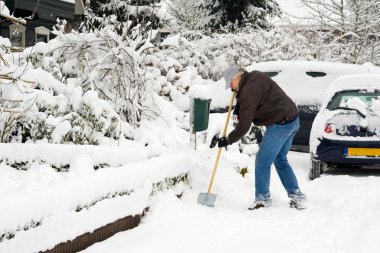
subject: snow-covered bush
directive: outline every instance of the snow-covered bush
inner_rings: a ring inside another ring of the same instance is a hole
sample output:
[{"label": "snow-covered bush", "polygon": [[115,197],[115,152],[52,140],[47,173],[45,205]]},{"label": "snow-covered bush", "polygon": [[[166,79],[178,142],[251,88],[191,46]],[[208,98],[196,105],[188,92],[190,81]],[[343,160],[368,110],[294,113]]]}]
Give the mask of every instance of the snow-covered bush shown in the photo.
[{"label": "snow-covered bush", "polygon": [[[314,58],[314,52],[309,44],[307,37],[290,28],[274,27],[270,31],[259,29],[243,29],[239,32],[235,34],[221,34],[203,35],[196,31],[189,31],[181,34],[178,40],[178,47],[171,47],[153,52],[153,56],[158,58],[157,62],[162,62],[169,56],[179,62],[182,68],[174,68],[175,72],[179,72],[188,67],[195,67],[200,75],[206,79],[219,80],[225,68],[230,65],[235,65],[246,66],[256,62],[276,60],[291,60],[295,59],[310,60]],[[172,77],[170,80],[174,86],[178,79]],[[176,76],[173,71],[169,70],[170,76]]]},{"label": "snow-covered bush", "polygon": [[38,97],[35,104],[39,111],[29,115],[19,122],[21,125],[20,133],[22,137],[22,143],[30,140],[34,141],[45,140],[50,143],[63,143],[86,144],[98,144],[100,138],[104,137],[115,138],[119,138],[119,133],[116,132],[116,128],[118,127],[119,117],[111,108],[106,101],[102,101],[98,98],[96,93],[92,91],[88,91],[80,99],[79,108],[73,108],[72,102],[66,101],[65,110],[61,112],[57,103],[46,105]]},{"label": "snow-covered bush", "polygon": [[114,26],[111,19],[109,19],[110,25],[106,25],[102,28],[93,32],[74,33],[66,34],[56,30],[57,39],[51,41],[46,45],[50,50],[40,51],[36,50],[32,51],[29,57],[34,64],[43,68],[53,74],[56,78],[60,78],[64,82],[69,79],[76,80],[82,88],[84,92],[91,90],[98,92],[99,96],[112,104],[113,108],[120,116],[124,120],[137,127],[143,117],[156,117],[158,114],[150,104],[150,94],[158,85],[158,89],[167,82],[166,78],[161,76],[161,71],[156,67],[147,65],[150,56],[144,52],[148,48],[153,46],[150,42],[151,37],[145,38],[139,35],[138,27],[133,28],[130,35],[125,34],[119,35]]},{"label": "snow-covered bush", "polygon": [[8,64],[4,58],[6,53],[8,53],[11,46],[11,44],[8,38],[6,38],[0,37],[0,67],[8,65]]},{"label": "snow-covered bush", "polygon": [[207,10],[199,6],[199,0],[171,0],[168,4],[168,9],[171,14],[175,17],[176,24],[178,25],[180,29],[188,29],[193,30],[197,28],[202,20],[206,17]]},{"label": "snow-covered bush", "polygon": [[160,6],[159,1],[155,0],[127,0],[123,1],[105,0],[90,0],[89,11],[91,21],[96,27],[101,26],[103,22],[102,19],[104,17],[109,17],[114,16],[116,22],[117,18],[117,22],[122,25],[123,21],[124,22],[134,23],[129,27],[132,28],[137,25],[146,26],[151,26],[157,30],[159,23],[165,22],[166,18],[164,13],[160,12]]},{"label": "snow-covered bush", "polygon": [[14,56],[8,55],[7,61],[10,63],[10,67],[5,67],[0,70],[0,76],[3,75],[0,87],[2,95],[2,112],[0,116],[0,132],[1,142],[15,142],[42,141],[52,143],[97,144],[103,137],[114,138],[119,138],[120,134],[124,134],[119,124],[120,118],[107,101],[99,99],[97,93],[93,91],[88,91],[83,94],[82,88],[71,85],[66,85],[60,82],[47,72],[41,69],[33,69],[32,64],[19,65],[13,65],[12,58]]},{"label": "snow-covered bush", "polygon": [[323,45],[322,49],[326,55],[325,59],[342,62],[359,64],[367,62],[371,62],[378,65],[380,64],[380,12],[379,14],[380,2],[377,0],[368,0],[364,1],[356,0],[349,1],[321,0],[301,0],[305,7],[313,16],[314,22],[318,22],[317,26],[323,28],[313,32],[314,42],[310,43],[313,45],[318,43],[318,41],[323,41]]},{"label": "snow-covered bush", "polygon": [[200,22],[200,26],[205,27],[210,27],[217,32],[222,27],[232,28],[236,27],[252,26],[265,28],[268,27],[267,17],[279,15],[281,11],[276,1],[270,0],[224,0],[222,1],[208,0],[198,1],[201,7],[207,10],[207,17]]}]

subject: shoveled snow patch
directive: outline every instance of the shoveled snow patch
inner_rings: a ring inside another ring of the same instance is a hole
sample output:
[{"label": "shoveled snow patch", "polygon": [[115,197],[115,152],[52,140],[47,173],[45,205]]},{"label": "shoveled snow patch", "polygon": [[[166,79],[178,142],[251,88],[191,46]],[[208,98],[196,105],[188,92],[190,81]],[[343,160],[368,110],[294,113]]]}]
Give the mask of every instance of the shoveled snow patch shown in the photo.
[{"label": "shoveled snow patch", "polygon": [[309,201],[308,209],[301,211],[289,208],[289,201],[273,166],[271,176],[271,190],[273,201],[273,207],[252,211],[246,210],[252,200],[254,180],[253,171],[254,157],[250,158],[240,154],[240,161],[247,159],[249,172],[244,178],[235,172],[231,163],[227,163],[232,153],[223,151],[212,192],[217,194],[216,207],[212,208],[199,205],[196,199],[199,193],[207,190],[216,151],[210,152],[204,150],[196,154],[198,167],[193,178],[193,189],[185,192],[180,200],[171,191],[159,195],[152,204],[148,214],[139,227],[116,235],[81,252],[82,253],[97,253],[110,252],[114,253],[133,252],[163,252],[172,253],[183,252],[187,253],[200,252],[214,253],[247,252],[262,252],[266,253],[277,252],[291,253],[296,252],[337,252],[354,253],[358,252],[377,253],[380,246],[378,238],[380,234],[380,219],[377,214],[380,204],[377,200],[380,172],[374,171],[348,175],[344,173],[324,174],[319,180],[308,181],[309,154],[290,152],[289,160],[295,170],[301,189],[307,194]]}]

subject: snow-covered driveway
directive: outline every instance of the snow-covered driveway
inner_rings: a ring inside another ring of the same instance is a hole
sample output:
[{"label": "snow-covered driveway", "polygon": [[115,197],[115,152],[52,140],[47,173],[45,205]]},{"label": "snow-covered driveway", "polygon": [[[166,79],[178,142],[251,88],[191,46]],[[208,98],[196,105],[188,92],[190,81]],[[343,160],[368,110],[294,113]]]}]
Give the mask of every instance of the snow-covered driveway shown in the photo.
[{"label": "snow-covered driveway", "polygon": [[[309,181],[308,176],[309,153],[290,152],[289,159],[294,168],[302,190],[309,196],[309,209],[298,211],[288,207],[288,200],[274,169],[272,170],[271,187],[273,207],[248,212],[247,208],[252,200],[253,190],[253,180],[252,167],[254,158],[230,152],[223,153],[212,192],[219,194],[215,207],[211,208],[199,205],[196,200],[198,193],[206,191],[214,160],[213,151],[203,153],[196,158],[198,166],[193,178],[193,188],[186,190],[181,198],[177,198],[172,190],[161,193],[153,199],[148,213],[139,227],[116,235],[81,252],[86,253],[162,252],[169,253],[187,252],[191,253],[214,252],[278,252],[353,253],[360,252],[371,253],[380,252],[380,200],[380,171],[373,170],[365,171],[344,170],[343,173],[337,170],[323,175],[320,179]],[[231,167],[248,164],[249,172],[244,178]]]}]

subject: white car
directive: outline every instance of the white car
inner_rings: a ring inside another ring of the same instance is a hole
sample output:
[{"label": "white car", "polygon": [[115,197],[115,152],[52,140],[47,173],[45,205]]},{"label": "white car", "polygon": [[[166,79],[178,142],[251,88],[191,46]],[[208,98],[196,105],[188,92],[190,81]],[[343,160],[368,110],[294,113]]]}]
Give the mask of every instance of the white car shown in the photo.
[{"label": "white car", "polygon": [[313,123],[309,142],[311,159],[310,174],[310,179],[314,179],[320,176],[328,166],[337,165],[352,165],[380,167],[380,75],[361,74],[363,75],[353,75],[341,77],[335,80],[330,86],[325,95],[324,101]]}]

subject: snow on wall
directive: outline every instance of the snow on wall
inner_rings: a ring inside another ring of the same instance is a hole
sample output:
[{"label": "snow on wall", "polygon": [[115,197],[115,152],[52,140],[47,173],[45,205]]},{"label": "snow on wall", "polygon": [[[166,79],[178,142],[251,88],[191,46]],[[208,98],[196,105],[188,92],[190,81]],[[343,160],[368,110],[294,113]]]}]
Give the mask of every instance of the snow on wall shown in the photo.
[{"label": "snow on wall", "polygon": [[113,147],[89,145],[74,145],[44,144],[15,143],[9,144],[0,143],[0,160],[7,161],[8,164],[19,162],[30,162],[35,161],[39,162],[42,161],[55,166],[70,164],[83,155],[90,157],[95,165],[102,164],[107,164],[111,166],[119,166],[131,162],[142,161],[148,159],[148,149],[141,144],[132,141],[129,146],[117,147]]},{"label": "snow on wall", "polygon": [[[35,166],[33,170],[27,171],[17,171],[5,165],[1,165],[0,171],[1,175],[0,179],[2,186],[0,194],[0,199],[3,206],[0,210],[0,235],[13,233],[14,237],[10,239],[0,238],[0,252],[13,252],[24,253],[37,252],[51,248],[60,243],[69,240],[126,216],[140,214],[149,204],[149,196],[156,190],[164,190],[154,188],[154,184],[164,181],[169,178],[181,177],[190,172],[194,166],[192,161],[185,155],[174,155],[168,154],[158,158],[154,158],[138,163],[132,163],[126,166],[100,169],[83,176],[73,173],[58,173],[48,166]],[[43,179],[44,183],[36,182]]]}]

